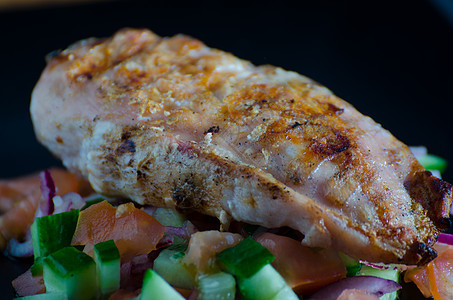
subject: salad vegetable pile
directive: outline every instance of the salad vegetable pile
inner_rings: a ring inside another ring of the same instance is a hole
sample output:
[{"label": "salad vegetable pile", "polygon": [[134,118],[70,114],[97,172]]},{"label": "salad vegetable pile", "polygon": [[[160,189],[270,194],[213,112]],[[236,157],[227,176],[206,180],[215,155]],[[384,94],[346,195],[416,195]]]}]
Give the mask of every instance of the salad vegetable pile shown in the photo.
[{"label": "salad vegetable pile", "polygon": [[[40,173],[39,180],[21,179],[14,181],[27,180],[27,189],[41,190],[35,207],[32,200],[22,206],[16,207],[15,214],[22,213],[30,224],[23,220],[22,233],[2,233],[2,241],[7,244],[5,254],[14,257],[34,256],[34,263],[28,271],[13,281],[13,285],[20,299],[253,299],[269,300],[286,299],[354,299],[360,296],[369,299],[397,299],[401,288],[400,281],[413,282],[424,296],[439,299],[453,299],[453,235],[441,233],[434,248],[438,251],[438,257],[425,266],[379,265],[357,260],[330,249],[315,249],[304,246],[300,243],[302,236],[297,232],[288,228],[271,229],[233,221],[228,232],[220,232],[217,220],[195,213],[183,214],[175,209],[139,206],[125,199],[109,199],[100,195],[88,192],[76,178],[67,173],[62,186],[60,172],[47,170]],[[439,175],[446,168],[446,160],[427,153],[425,147],[415,147],[412,151],[425,168]],[[27,192],[25,197],[37,197],[35,192]]]}]

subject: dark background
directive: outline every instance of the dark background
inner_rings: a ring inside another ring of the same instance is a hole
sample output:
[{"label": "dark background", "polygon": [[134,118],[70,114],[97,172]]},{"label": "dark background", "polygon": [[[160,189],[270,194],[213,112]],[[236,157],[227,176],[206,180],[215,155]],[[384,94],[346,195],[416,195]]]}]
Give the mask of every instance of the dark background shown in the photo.
[{"label": "dark background", "polygon": [[[123,27],[146,27],[163,36],[185,33],[200,39],[210,46],[231,52],[256,64],[272,64],[301,73],[325,85],[338,95],[351,103],[361,112],[371,117],[408,145],[426,145],[431,153],[447,158],[452,164],[443,177],[453,182],[453,118],[451,109],[453,78],[453,21],[447,17],[453,13],[453,4],[450,0],[421,1],[298,1],[298,6],[288,1],[262,1],[183,1],[109,1],[93,4],[42,7],[0,11],[0,123],[0,178],[12,177],[39,170],[58,163],[35,139],[28,111],[30,94],[45,65],[44,56],[51,51],[64,48],[75,41],[89,37],[106,37]],[[13,294],[8,282],[23,271],[23,264],[10,262],[0,256],[0,278],[2,289],[0,298],[10,299]]]}]

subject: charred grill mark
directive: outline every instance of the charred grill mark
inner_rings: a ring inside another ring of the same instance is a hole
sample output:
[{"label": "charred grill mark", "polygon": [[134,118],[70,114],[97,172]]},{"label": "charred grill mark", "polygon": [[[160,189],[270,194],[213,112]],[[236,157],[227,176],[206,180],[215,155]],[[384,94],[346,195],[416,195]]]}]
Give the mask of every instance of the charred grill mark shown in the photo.
[{"label": "charred grill mark", "polygon": [[94,74],[93,76],[92,72],[88,71],[87,71],[80,73],[74,76],[74,80],[77,81],[82,81],[89,80],[93,79]]},{"label": "charred grill mark", "polygon": [[205,196],[205,192],[206,190],[202,181],[202,180],[192,173],[186,175],[189,176],[182,181],[178,181],[175,186],[173,190],[173,197],[179,209],[188,210],[196,210],[207,206],[207,202]]},{"label": "charred grill mark", "polygon": [[343,108],[339,108],[333,104],[332,103],[328,103],[328,109],[329,111],[334,113],[336,114],[340,114],[344,112],[344,109]]},{"label": "charred grill mark", "polygon": [[414,255],[418,258],[414,261],[418,261],[417,265],[425,265],[437,257],[437,252],[427,244],[419,242],[418,242],[414,244],[413,245],[408,253],[408,255]]},{"label": "charred grill mark", "polygon": [[313,141],[311,148],[314,153],[329,156],[346,151],[351,147],[351,143],[348,137],[342,134],[333,131],[334,138],[330,137],[326,137],[326,138]]},{"label": "charred grill mark", "polygon": [[133,141],[134,140],[126,139],[116,150],[116,154],[119,156],[129,152],[131,153],[135,153],[136,149],[135,144]]},{"label": "charred grill mark", "polygon": [[215,126],[213,126],[208,129],[209,130],[204,131],[204,134],[211,133],[218,133],[220,131],[220,127],[217,125]]},{"label": "charred grill mark", "polygon": [[450,208],[452,203],[453,193],[453,186],[450,184],[434,176],[428,171],[419,171],[411,174],[407,177],[404,183],[404,186],[414,200],[419,203],[427,210],[429,218],[433,221],[436,226],[444,229],[448,227],[450,223],[449,218]]},{"label": "charred grill mark", "polygon": [[297,121],[296,121],[294,125],[291,126],[291,128],[295,128],[302,125],[302,124]]}]

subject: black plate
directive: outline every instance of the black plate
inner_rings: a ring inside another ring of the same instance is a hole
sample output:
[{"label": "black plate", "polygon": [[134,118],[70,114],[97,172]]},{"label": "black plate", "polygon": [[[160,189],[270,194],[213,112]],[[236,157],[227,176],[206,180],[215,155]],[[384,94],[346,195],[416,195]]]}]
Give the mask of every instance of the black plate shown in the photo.
[{"label": "black plate", "polygon": [[[398,1],[298,1],[298,6],[286,1],[263,1],[224,1],[180,2],[168,1],[164,4],[150,1],[122,1],[0,12],[1,44],[0,92],[1,154],[0,178],[17,176],[58,164],[47,151],[36,142],[29,117],[28,108],[31,91],[45,65],[44,56],[51,51],[65,47],[75,41],[92,36],[109,36],[122,27],[147,27],[162,35],[171,35],[182,32],[200,39],[210,46],[222,49],[258,64],[274,64],[304,74],[325,85],[388,129],[397,137],[409,145],[426,145],[431,152],[453,161],[453,138],[450,107],[453,100],[451,89],[453,78],[452,44],[453,32],[445,15],[428,1],[412,1],[410,6],[394,3]],[[0,286],[3,299],[13,297],[10,281],[27,267],[27,263],[10,261],[0,256]],[[446,180],[453,181],[453,166],[445,174]]]}]

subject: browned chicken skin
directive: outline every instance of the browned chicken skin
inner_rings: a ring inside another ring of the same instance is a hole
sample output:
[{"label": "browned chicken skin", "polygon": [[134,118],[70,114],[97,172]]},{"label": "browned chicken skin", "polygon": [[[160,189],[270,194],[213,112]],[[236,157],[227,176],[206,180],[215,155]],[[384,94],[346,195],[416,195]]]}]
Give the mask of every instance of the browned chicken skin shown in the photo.
[{"label": "browned chicken skin", "polygon": [[439,228],[444,227],[452,200],[452,186],[425,171],[406,146],[369,118],[360,114],[349,104],[306,77],[271,66],[254,66],[227,53],[209,48],[197,40],[183,35],[163,39],[149,31],[125,29],[106,40],[90,39],[78,43],[51,58],[33,93],[31,111],[37,138],[70,169],[84,175],[98,192],[108,195],[128,197],[139,203],[195,210],[218,218],[226,228],[232,219],[270,227],[289,226],[304,233],[303,244],[320,247],[333,247],[354,257],[374,262],[421,264],[435,257],[435,252],[431,247],[436,240]]}]

